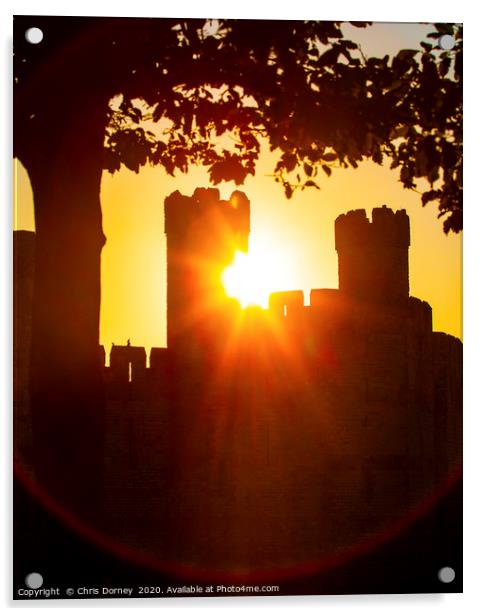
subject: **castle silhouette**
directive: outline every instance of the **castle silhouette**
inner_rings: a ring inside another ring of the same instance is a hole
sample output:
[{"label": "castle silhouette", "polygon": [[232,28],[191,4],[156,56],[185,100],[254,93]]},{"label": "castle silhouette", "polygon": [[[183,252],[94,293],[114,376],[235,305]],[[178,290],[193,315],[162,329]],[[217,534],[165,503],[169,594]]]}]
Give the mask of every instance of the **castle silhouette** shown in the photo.
[{"label": "castle silhouette", "polygon": [[[312,289],[308,306],[301,290],[271,293],[268,309],[242,307],[224,292],[220,275],[238,250],[247,250],[250,228],[250,202],[244,193],[235,190],[228,201],[221,200],[218,190],[197,188],[191,197],[175,192],[165,199],[165,231],[167,238],[167,348],[151,348],[148,368],[145,348],[133,345],[112,345],[108,367],[103,346],[99,350],[107,398],[105,469],[105,507],[108,532],[139,549],[186,563],[220,569],[289,566],[326,557],[386,531],[418,509],[457,473],[461,463],[462,345],[456,337],[433,331],[431,305],[409,295],[409,267],[410,225],[405,210],[393,211],[385,206],[373,209],[371,222],[363,210],[350,211],[335,220],[335,244],[338,255],[339,289]],[[34,233],[15,232],[16,291],[15,388],[17,451],[29,466],[28,370],[31,289],[34,277]]]}]

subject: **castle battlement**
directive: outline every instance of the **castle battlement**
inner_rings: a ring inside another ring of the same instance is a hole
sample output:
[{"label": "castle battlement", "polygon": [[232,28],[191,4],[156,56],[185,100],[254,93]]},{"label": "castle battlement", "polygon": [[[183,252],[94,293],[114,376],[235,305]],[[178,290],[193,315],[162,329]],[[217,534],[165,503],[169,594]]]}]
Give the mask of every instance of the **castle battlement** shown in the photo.
[{"label": "castle battlement", "polygon": [[291,291],[272,292],[269,297],[269,309],[277,314],[286,316],[289,314],[290,316],[298,314],[304,308],[304,295],[302,290],[295,290]]},{"label": "castle battlement", "polygon": [[372,220],[370,221],[365,210],[360,209],[350,211],[337,217],[335,221],[335,247],[338,252],[348,250],[353,251],[363,249],[373,250],[375,247],[379,249],[384,246],[391,249],[396,248],[407,249],[410,244],[410,232],[409,219],[405,209],[395,211],[385,206],[372,209]]},{"label": "castle battlement", "polygon": [[288,343],[294,348],[301,347],[308,338],[311,352],[316,354],[333,335],[393,336],[398,334],[428,337],[432,334],[432,312],[429,304],[409,295],[408,249],[410,244],[409,219],[405,210],[394,211],[385,206],[373,209],[371,221],[364,210],[354,210],[338,216],[335,223],[335,235],[339,266],[339,289],[312,289],[306,306],[302,290],[277,291],[270,295],[268,311],[261,308],[244,310],[240,319],[240,305],[227,297],[221,281],[221,271],[231,259],[237,247],[232,237],[248,239],[250,202],[243,193],[234,191],[229,200],[221,200],[219,190],[197,188],[191,197],[175,192],[165,199],[166,232],[167,236],[168,348],[152,348],[148,370],[145,350],[129,345],[125,347],[113,346],[110,361],[110,374],[122,374],[123,379],[135,380],[137,375],[162,373],[175,357],[201,363],[224,349],[224,341],[231,338],[236,327],[239,353],[250,345],[270,345],[270,319],[278,319],[287,344],[289,335],[295,337]]},{"label": "castle battlement", "polygon": [[250,230],[250,203],[244,192],[234,191],[228,200],[221,200],[219,189],[209,188],[197,188],[191,197],[183,195],[177,190],[166,198],[164,203],[165,211],[165,232],[170,239],[192,241],[191,233],[194,226],[201,226],[200,231],[209,236],[217,226],[222,225],[222,232],[234,235],[241,250],[247,250],[247,241]]}]

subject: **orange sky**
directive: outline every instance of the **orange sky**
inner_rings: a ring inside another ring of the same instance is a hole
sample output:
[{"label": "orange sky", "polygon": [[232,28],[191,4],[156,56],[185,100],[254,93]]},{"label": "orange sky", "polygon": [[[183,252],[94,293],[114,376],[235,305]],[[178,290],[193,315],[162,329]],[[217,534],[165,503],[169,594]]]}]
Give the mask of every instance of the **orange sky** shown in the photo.
[{"label": "orange sky", "polygon": [[[290,201],[286,200],[281,189],[268,175],[273,170],[275,157],[264,151],[256,177],[249,177],[242,189],[251,201],[251,227],[250,246],[260,253],[269,250],[271,260],[282,260],[286,267],[276,283],[284,282],[284,289],[304,289],[306,302],[310,288],[337,287],[337,258],[334,246],[334,220],[340,213],[359,208],[370,209],[386,204],[393,209],[406,209],[411,221],[410,276],[410,293],[432,304],[434,329],[461,337],[461,235],[445,235],[434,204],[421,207],[419,194],[404,189],[398,181],[398,171],[364,162],[357,170],[334,170],[331,178],[319,177],[321,190],[310,189],[296,193]],[[145,167],[137,174],[124,169],[113,176],[103,173],[101,198],[107,242],[102,255],[101,343],[109,350],[111,343],[124,344],[129,337],[133,344],[149,347],[166,345],[165,239],[163,229],[163,201],[174,189],[190,195],[196,186],[209,186],[206,170],[194,168],[188,174],[170,178],[160,168]],[[370,31],[356,31],[366,53],[379,55],[415,45],[425,27],[407,24],[379,24]],[[24,169],[18,163],[16,173],[14,229],[34,229],[31,188]],[[219,185],[222,198],[228,198],[234,188],[233,182]],[[277,287],[269,290],[284,290]]]}]

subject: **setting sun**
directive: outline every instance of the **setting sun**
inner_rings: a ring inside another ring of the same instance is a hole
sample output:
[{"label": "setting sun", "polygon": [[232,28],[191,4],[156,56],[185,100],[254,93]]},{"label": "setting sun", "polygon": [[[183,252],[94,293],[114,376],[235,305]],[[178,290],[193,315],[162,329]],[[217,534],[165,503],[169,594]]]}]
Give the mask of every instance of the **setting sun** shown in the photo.
[{"label": "setting sun", "polygon": [[233,262],[224,272],[222,278],[226,293],[231,297],[238,299],[243,307],[250,305],[257,305],[268,308],[269,295],[275,291],[286,290],[290,289],[291,269],[289,262],[281,249],[277,250],[276,246],[262,245],[253,245],[248,253],[237,252]]}]

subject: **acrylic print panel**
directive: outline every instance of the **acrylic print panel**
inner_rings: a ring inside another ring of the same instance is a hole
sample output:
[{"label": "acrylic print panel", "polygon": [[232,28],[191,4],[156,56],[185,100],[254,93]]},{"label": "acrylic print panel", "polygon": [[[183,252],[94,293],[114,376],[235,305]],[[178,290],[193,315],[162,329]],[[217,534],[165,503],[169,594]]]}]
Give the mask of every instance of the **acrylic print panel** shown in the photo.
[{"label": "acrylic print panel", "polygon": [[461,240],[462,218],[461,155],[461,25],[236,20],[45,17],[14,18],[15,221],[14,240],[14,595],[15,599],[440,592],[461,592]]}]

